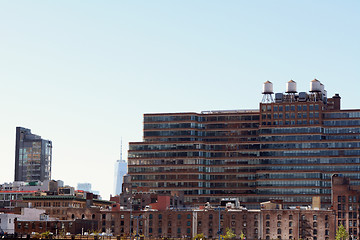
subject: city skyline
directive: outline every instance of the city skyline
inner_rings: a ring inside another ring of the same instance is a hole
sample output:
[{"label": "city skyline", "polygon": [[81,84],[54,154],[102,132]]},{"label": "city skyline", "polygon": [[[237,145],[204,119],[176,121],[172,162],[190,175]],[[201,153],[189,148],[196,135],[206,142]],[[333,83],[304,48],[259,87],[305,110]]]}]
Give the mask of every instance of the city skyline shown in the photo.
[{"label": "city skyline", "polygon": [[304,1],[300,2],[272,1],[245,2],[229,1],[225,3],[202,1],[169,2],[165,1],[149,2],[144,1],[134,2],[97,1],[77,2],[66,1],[58,2],[0,2],[0,27],[2,34],[0,41],[0,80],[2,84],[0,95],[2,117],[0,121],[1,167],[4,171],[0,178],[0,183],[13,181],[15,154],[15,127],[22,126],[53,142],[52,179],[62,179],[68,185],[75,186],[81,182],[89,182],[106,200],[113,191],[114,164],[118,158],[121,138],[123,139],[124,159],[127,159],[128,142],[142,141],[143,114],[169,112],[199,112],[205,110],[258,109],[261,97],[262,83],[268,80],[274,83],[274,92],[285,92],[285,83],[292,79],[296,81],[299,89],[309,90],[309,81],[316,78],[325,84],[329,96],[339,93],[342,98],[342,109],[360,109],[356,89],[360,75],[360,34],[357,30],[360,24],[360,3],[356,1],[339,2],[335,1]]}]

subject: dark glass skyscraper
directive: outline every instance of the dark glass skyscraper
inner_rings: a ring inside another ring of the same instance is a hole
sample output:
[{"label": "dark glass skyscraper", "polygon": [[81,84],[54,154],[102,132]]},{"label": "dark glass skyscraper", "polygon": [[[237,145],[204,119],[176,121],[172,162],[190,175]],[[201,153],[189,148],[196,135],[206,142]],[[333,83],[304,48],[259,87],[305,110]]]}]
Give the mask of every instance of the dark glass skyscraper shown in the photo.
[{"label": "dark glass skyscraper", "polygon": [[323,86],[318,80],[312,80],[310,92],[296,92],[295,82],[290,81],[286,93],[276,93],[273,100],[272,86],[263,90],[264,98],[257,110],[211,111],[195,113],[144,114],[144,141],[130,143],[128,167],[128,172],[131,177],[133,188],[139,187],[159,192],[181,191],[184,195],[185,203],[195,205],[209,202],[218,203],[222,197],[238,197],[243,205],[251,208],[258,205],[257,203],[273,199],[282,199],[285,205],[310,204],[313,196],[320,196],[323,203],[329,207],[331,200],[331,176],[336,173],[351,178],[352,184],[360,185],[360,109],[340,110],[340,96],[336,93],[332,98],[328,98]]},{"label": "dark glass skyscraper", "polygon": [[52,141],[42,139],[39,135],[32,134],[30,129],[20,127],[16,127],[16,139],[15,162],[15,181],[42,181],[51,179],[52,148]]}]

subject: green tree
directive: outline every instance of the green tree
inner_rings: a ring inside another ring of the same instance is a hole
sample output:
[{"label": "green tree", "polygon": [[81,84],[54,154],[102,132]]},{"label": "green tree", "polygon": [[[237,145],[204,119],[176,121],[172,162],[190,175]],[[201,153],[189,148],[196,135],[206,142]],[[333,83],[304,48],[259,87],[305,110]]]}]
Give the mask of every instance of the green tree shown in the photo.
[{"label": "green tree", "polygon": [[224,239],[225,240],[232,239],[236,238],[236,234],[234,234],[234,232],[229,228],[226,229],[226,234],[221,236],[223,240]]},{"label": "green tree", "polygon": [[246,238],[245,234],[241,231],[241,232],[240,236],[239,236],[241,240],[245,239]]},{"label": "green tree", "polygon": [[196,237],[192,238],[195,240],[206,240],[206,239],[203,233],[200,233],[194,236]]},{"label": "green tree", "polygon": [[336,238],[334,239],[339,240],[347,240],[349,235],[346,230],[344,226],[341,224],[338,228],[336,232]]}]

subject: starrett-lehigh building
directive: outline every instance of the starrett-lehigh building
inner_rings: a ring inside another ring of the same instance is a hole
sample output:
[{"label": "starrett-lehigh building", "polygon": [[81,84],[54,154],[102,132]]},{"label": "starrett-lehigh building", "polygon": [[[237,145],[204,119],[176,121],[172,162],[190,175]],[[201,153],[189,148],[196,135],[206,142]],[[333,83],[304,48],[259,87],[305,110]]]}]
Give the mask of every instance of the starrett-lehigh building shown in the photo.
[{"label": "starrett-lehigh building", "polygon": [[218,203],[222,197],[238,197],[242,205],[251,208],[256,208],[260,202],[271,200],[283,200],[284,206],[310,204],[313,196],[320,196],[323,207],[331,207],[331,178],[335,173],[350,178],[353,185],[360,185],[360,109],[341,110],[339,93],[328,99],[323,83],[315,79],[310,82],[310,92],[297,92],[295,81],[288,81],[285,93],[273,93],[273,86],[271,82],[265,82],[263,88],[263,97],[258,110],[206,111],[199,113],[165,113],[144,115],[144,131],[143,142],[130,142],[129,151],[128,172],[131,177],[132,191],[136,191],[136,186],[160,193],[180,192],[184,194],[184,204],[199,205],[207,202]]}]

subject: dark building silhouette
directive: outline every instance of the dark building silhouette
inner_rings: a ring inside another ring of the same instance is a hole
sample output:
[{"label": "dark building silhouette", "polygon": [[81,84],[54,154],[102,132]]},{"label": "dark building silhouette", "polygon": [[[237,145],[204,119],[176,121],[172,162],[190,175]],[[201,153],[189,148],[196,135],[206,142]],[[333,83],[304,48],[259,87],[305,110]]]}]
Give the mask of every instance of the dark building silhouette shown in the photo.
[{"label": "dark building silhouette", "polygon": [[31,130],[21,127],[16,127],[16,138],[15,161],[15,181],[27,181],[25,182],[50,180],[51,178],[52,149],[52,141],[42,139],[41,136],[36,135],[31,133]]},{"label": "dark building silhouette", "polygon": [[258,208],[258,203],[273,200],[283,200],[284,206],[311,204],[313,196],[319,196],[323,205],[327,207],[331,207],[331,177],[335,172],[352,179],[352,184],[360,184],[360,109],[340,110],[340,97],[337,93],[329,99],[323,85],[316,79],[310,82],[310,92],[297,92],[295,81],[288,82],[286,92],[273,94],[272,83],[268,82],[264,84],[263,99],[257,110],[207,111],[203,112],[144,114],[143,142],[130,142],[128,158],[128,173],[131,177],[132,190],[136,192],[136,187],[146,188],[157,193],[169,193],[173,191],[180,191],[184,193],[184,202],[189,205],[201,205],[207,202],[215,203],[224,197],[238,197],[243,205],[249,208]]}]

